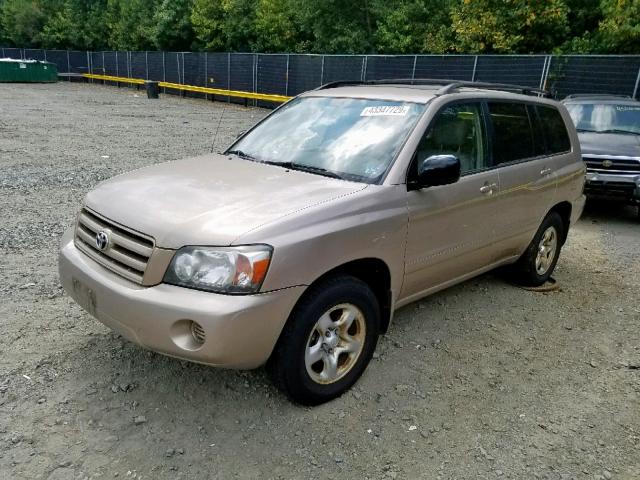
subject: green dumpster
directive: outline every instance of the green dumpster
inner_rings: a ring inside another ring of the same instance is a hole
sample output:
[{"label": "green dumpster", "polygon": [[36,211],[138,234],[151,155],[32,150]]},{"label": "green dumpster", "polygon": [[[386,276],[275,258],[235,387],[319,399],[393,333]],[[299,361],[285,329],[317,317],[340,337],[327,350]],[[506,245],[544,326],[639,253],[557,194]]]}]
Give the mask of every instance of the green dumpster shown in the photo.
[{"label": "green dumpster", "polygon": [[18,82],[41,83],[57,82],[57,66],[52,63],[44,61],[10,59],[0,59],[0,82]]}]

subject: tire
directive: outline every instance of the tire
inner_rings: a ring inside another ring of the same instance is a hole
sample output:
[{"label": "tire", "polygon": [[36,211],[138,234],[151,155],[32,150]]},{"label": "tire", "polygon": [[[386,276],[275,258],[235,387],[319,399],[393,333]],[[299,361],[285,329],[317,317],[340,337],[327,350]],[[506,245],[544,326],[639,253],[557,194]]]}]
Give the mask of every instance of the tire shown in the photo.
[{"label": "tire", "polygon": [[285,326],[267,366],[275,384],[293,401],[305,405],[317,405],[338,397],[350,388],[364,372],[375,350],[380,328],[380,307],[372,290],[362,281],[354,277],[343,275],[330,278],[310,288],[293,310]]},{"label": "tire", "polygon": [[[530,244],[527,249],[516,263],[511,269],[511,276],[514,281],[524,286],[535,287],[543,285],[551,276],[557,263],[565,236],[565,226],[560,215],[556,212],[552,210],[544,219]],[[555,238],[555,246],[552,253],[548,249],[545,253],[540,249],[544,245],[549,245],[549,233]],[[539,253],[544,257],[540,263]]]}]

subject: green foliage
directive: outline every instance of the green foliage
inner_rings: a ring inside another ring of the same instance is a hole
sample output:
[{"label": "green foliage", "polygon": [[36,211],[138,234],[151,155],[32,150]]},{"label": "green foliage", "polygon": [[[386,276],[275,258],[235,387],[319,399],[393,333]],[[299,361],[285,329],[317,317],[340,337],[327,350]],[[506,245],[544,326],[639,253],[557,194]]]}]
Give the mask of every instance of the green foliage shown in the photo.
[{"label": "green foliage", "polygon": [[640,0],[604,0],[600,3],[603,14],[603,18],[599,25],[599,30],[596,36],[596,47],[600,52],[614,51],[620,53],[638,53],[640,50]]},{"label": "green foliage", "polygon": [[256,8],[255,27],[256,39],[255,50],[262,52],[271,52],[308,51],[311,46],[311,40],[303,29],[296,8],[297,4],[296,0],[258,0]]},{"label": "green foliage", "polygon": [[40,32],[44,24],[46,17],[41,4],[35,0],[4,0],[1,6],[0,13],[0,20],[5,38],[13,45],[19,46],[26,45],[39,45],[41,40],[40,37]]},{"label": "green foliage", "polygon": [[193,0],[163,0],[156,10],[153,18],[154,22],[153,38],[155,46],[161,50],[185,51],[190,49],[194,39],[194,35],[191,20],[191,12]]},{"label": "green foliage", "polygon": [[46,48],[69,48],[97,50],[107,48],[107,40],[108,30],[105,22],[107,6],[107,0],[66,0],[55,8],[46,8],[49,13],[40,35],[42,46]]},{"label": "green foliage", "polygon": [[464,0],[452,8],[451,15],[455,37],[455,50],[462,53],[532,53],[548,51],[564,39],[568,30],[567,7],[563,0],[549,0],[542,2],[535,0]]},{"label": "green foliage", "polygon": [[640,53],[640,0],[267,0],[0,0],[0,43],[8,46],[81,49],[178,50],[341,53],[347,54],[368,53],[406,54],[420,53]]},{"label": "green foliage", "polygon": [[191,18],[196,39],[196,45],[207,50],[250,51],[255,43],[255,30],[256,0],[194,0]]},{"label": "green foliage", "polygon": [[447,6],[453,2],[446,0],[434,0],[426,2],[421,0],[382,0],[376,6],[376,18],[377,16],[375,39],[376,51],[382,53],[393,53],[408,54],[418,52],[445,53],[453,50],[455,42],[451,27],[451,20]]},{"label": "green foliage", "polygon": [[109,30],[109,44],[113,49],[128,50],[144,50],[155,49],[154,40],[155,27],[154,20],[154,14],[160,4],[159,0],[107,0],[106,22]]},{"label": "green foliage", "polygon": [[375,23],[370,0],[298,0],[297,4],[298,10],[297,14],[299,21],[309,36],[313,40],[310,45],[310,51],[318,53],[341,53],[350,54],[368,52],[373,51],[373,30]]}]

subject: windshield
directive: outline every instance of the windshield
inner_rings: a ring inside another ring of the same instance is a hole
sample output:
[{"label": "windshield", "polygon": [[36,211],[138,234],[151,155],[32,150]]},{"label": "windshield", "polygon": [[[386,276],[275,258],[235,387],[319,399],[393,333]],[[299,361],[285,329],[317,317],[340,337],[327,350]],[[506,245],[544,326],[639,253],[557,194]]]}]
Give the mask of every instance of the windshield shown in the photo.
[{"label": "windshield", "polygon": [[566,106],[578,131],[591,131],[603,133],[617,133],[640,134],[640,105],[624,104],[570,104]]},{"label": "windshield", "polygon": [[416,103],[363,99],[315,97],[303,97],[292,101],[282,107],[231,147],[227,152],[245,159],[274,164],[293,169],[303,170],[316,174],[369,183],[376,183],[382,178],[425,107]]}]

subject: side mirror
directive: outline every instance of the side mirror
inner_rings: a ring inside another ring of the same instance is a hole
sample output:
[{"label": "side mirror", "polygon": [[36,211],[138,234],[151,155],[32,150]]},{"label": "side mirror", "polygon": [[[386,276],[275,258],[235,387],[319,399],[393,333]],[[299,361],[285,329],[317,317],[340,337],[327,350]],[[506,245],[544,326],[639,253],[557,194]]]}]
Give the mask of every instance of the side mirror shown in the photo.
[{"label": "side mirror", "polygon": [[419,189],[427,187],[451,184],[459,180],[461,172],[461,164],[459,159],[453,155],[433,155],[425,159],[419,161],[418,165],[417,180],[413,183],[413,189]]}]

